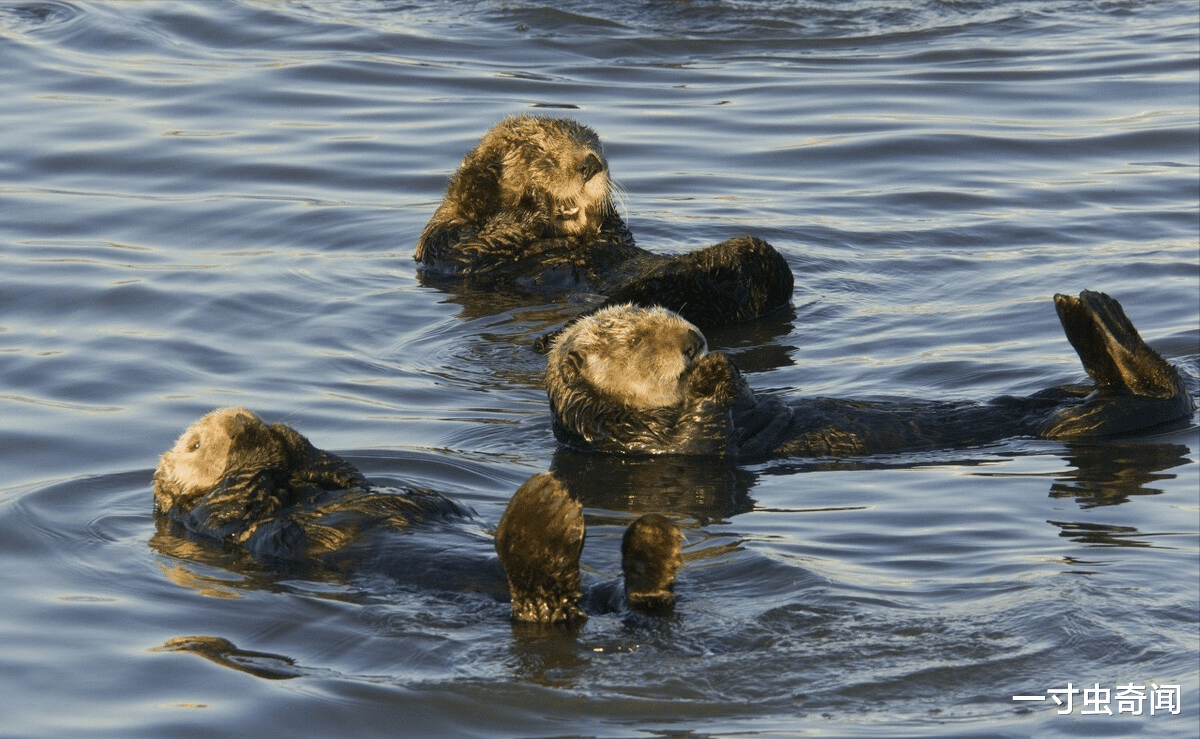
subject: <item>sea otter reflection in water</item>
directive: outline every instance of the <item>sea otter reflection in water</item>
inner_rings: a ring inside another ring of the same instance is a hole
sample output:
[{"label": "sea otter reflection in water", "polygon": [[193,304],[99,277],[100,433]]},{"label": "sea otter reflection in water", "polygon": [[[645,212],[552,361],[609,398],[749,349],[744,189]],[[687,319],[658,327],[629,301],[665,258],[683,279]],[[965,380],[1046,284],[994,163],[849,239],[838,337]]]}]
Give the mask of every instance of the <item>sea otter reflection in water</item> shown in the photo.
[{"label": "sea otter reflection in water", "polygon": [[1085,291],[1078,297],[1055,295],[1058,316],[1094,385],[1052,388],[1025,398],[1002,397],[985,404],[942,402],[865,402],[833,398],[756,397],[728,356],[708,352],[702,332],[679,316],[662,308],[611,307],[577,320],[558,336],[550,350],[546,379],[555,435],[561,443],[578,450],[632,454],[715,455],[746,461],[775,457],[844,457],[979,444],[1010,437],[1076,438],[1137,433],[1189,417],[1195,406],[1176,369],[1144,343],[1116,300],[1102,293]]},{"label": "sea otter reflection in water", "polygon": [[[284,424],[268,424],[244,408],[217,409],[197,420],[161,458],[154,476],[154,510],[194,534],[235,546],[263,559],[342,568],[369,566],[403,577],[406,566],[437,570],[446,549],[424,553],[409,534],[418,528],[472,521],[469,510],[439,493],[417,489],[389,492],[373,489],[355,467],[334,454],[315,448],[305,437]],[[544,473],[530,478],[513,496],[497,528],[494,543],[500,562],[481,556],[468,564],[474,588],[503,596],[506,582],[514,620],[542,624],[578,622],[585,618],[579,561],[586,533],[581,506],[553,476]],[[632,522],[623,537],[624,604],[633,611],[657,616],[670,610],[674,602],[673,583],[682,562],[680,550],[682,535],[675,521],[650,513]],[[622,607],[620,589],[603,583],[589,590],[587,601],[601,611]]]},{"label": "sea otter reflection in water", "polygon": [[688,320],[706,329],[735,323],[772,313],[790,302],[794,279],[784,258],[767,242],[743,235],[681,256],[658,255],[639,247],[612,202],[614,187],[599,137],[591,128],[567,119],[521,116],[507,119],[488,131],[451,178],[444,199],[421,235],[414,256],[427,272],[462,276],[475,284],[514,283],[541,290],[584,290],[606,296],[608,304],[661,305],[682,313]]}]

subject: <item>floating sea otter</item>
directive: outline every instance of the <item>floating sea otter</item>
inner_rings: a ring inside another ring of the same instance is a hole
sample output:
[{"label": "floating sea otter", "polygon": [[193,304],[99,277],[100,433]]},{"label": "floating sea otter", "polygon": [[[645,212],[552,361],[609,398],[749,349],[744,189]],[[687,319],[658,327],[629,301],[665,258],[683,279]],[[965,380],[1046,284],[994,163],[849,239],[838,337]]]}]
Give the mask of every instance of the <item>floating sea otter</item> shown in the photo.
[{"label": "floating sea otter", "polygon": [[[263,559],[322,565],[345,569],[368,561],[393,573],[410,565],[416,551],[409,535],[420,524],[467,522],[472,516],[463,506],[438,493],[417,489],[388,492],[372,489],[356,467],[333,454],[314,447],[305,437],[284,424],[269,425],[244,408],[226,408],[213,411],[196,421],[162,457],[154,476],[155,510],[192,533],[239,547]],[[541,623],[576,622],[586,617],[580,605],[582,595],[579,560],[585,536],[582,508],[553,476],[539,473],[515,492],[497,528],[495,543],[503,573],[491,559],[472,563],[471,572],[479,589],[500,594],[507,575],[514,620]],[[673,583],[681,562],[679,525],[664,517],[651,513],[633,522],[626,531],[622,547],[626,602],[631,609],[645,613],[659,613],[673,604]],[[420,564],[437,570],[442,551],[429,552]]]},{"label": "floating sea otter", "polygon": [[941,402],[864,402],[831,398],[789,399],[756,397],[728,356],[708,352],[702,332],[679,316],[662,308],[611,307],[577,320],[561,333],[550,350],[546,379],[555,435],[561,443],[578,450],[635,454],[717,455],[742,461],[787,456],[852,456],[984,443],[1010,437],[1072,438],[1136,433],[1188,417],[1195,407],[1177,371],[1144,343],[1116,300],[1102,293],[1085,291],[1078,297],[1055,295],[1055,303],[1063,328],[1095,384],[1091,387],[1056,387],[1025,398],[1002,397],[986,404]]},{"label": "floating sea otter", "polygon": [[414,257],[429,271],[461,275],[477,283],[511,282],[542,289],[579,289],[607,296],[609,304],[661,305],[676,311],[698,326],[713,328],[765,315],[787,305],[791,298],[794,280],[785,259],[769,244],[753,237],[740,237],[679,256],[658,255],[640,248],[613,205],[613,185],[599,138],[593,130],[572,120],[522,116],[507,119],[490,130],[467,156],[450,181],[445,198],[422,233]]}]

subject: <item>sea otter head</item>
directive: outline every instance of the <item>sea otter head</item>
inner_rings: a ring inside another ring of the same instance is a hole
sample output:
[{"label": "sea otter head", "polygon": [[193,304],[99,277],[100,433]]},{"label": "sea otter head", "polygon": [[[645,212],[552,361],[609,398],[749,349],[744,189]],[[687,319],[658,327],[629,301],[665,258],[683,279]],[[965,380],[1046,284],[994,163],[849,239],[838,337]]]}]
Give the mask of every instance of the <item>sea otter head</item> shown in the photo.
[{"label": "sea otter head", "polygon": [[264,423],[254,413],[242,408],[225,408],[212,411],[195,422],[181,435],[173,447],[162,455],[154,476],[155,505],[158,510],[166,512],[188,504],[213,487],[225,477],[236,442],[244,446],[250,436],[256,437],[261,444],[271,445],[272,441]]},{"label": "sea otter head", "polygon": [[552,407],[561,408],[569,404],[573,394],[586,393],[632,410],[646,410],[674,407],[683,403],[689,367],[708,353],[705,338],[697,328],[677,314],[663,307],[610,306],[577,320],[555,340],[548,359],[547,381]]},{"label": "sea otter head", "polygon": [[312,446],[306,438],[284,424],[269,425],[245,408],[222,408],[208,413],[190,426],[161,458],[154,476],[155,510],[183,521],[188,528],[220,537],[251,530],[258,523],[313,490],[350,488],[366,483],[356,469],[339,458]]},{"label": "sea otter head", "polygon": [[503,212],[523,213],[542,222],[549,235],[597,234],[605,216],[615,211],[612,201],[612,187],[608,167],[598,135],[589,127],[568,119],[520,116],[507,119],[490,130],[467,157],[452,181],[448,195],[469,214],[469,220],[482,224]]}]

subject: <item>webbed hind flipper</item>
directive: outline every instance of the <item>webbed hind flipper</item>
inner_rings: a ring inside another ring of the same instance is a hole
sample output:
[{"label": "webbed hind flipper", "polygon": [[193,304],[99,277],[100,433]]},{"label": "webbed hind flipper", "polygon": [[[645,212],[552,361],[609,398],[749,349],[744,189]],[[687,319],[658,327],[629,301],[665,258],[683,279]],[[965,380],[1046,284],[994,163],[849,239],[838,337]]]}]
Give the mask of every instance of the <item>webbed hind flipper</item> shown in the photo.
[{"label": "webbed hind flipper", "polygon": [[1124,312],[1119,302],[1104,293],[1085,290],[1077,297],[1060,294],[1055,295],[1056,308],[1067,338],[1076,350],[1087,372],[1099,389],[1125,390],[1134,395],[1155,398],[1171,398],[1186,393],[1177,370],[1146,344]]},{"label": "webbed hind flipper", "polygon": [[1077,297],[1055,294],[1056,309],[1067,337],[1079,356],[1087,373],[1095,383],[1095,392],[1080,405],[1069,407],[1054,415],[1041,429],[1041,436],[1052,438],[1130,434],[1181,419],[1191,414],[1195,406],[1177,370],[1144,342],[1118,301],[1101,292],[1084,291]]},{"label": "webbed hind flipper", "polygon": [[630,609],[648,615],[666,615],[675,604],[674,586],[676,575],[683,563],[681,548],[683,537],[680,527],[674,520],[660,514],[646,514],[634,521],[627,529],[623,537],[621,548],[626,600]]},{"label": "webbed hind flipper", "polygon": [[581,504],[570,497],[565,487],[550,473],[540,473],[527,480],[510,500],[495,533],[495,546],[508,580],[512,605],[512,617],[515,621],[542,624],[581,622],[587,617],[580,607],[582,580],[579,567],[579,560],[585,537],[585,526]]}]

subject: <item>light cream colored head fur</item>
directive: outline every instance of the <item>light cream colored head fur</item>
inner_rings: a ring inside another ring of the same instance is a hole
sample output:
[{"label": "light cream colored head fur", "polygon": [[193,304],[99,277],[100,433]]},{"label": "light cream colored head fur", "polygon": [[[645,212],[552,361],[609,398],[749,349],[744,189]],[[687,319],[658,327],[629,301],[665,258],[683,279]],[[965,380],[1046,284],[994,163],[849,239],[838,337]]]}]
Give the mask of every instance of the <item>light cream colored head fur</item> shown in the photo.
[{"label": "light cream colored head fur", "polygon": [[488,133],[478,146],[481,151],[495,151],[499,161],[500,210],[507,210],[527,206],[530,201],[547,200],[545,207],[551,215],[553,228],[560,234],[577,234],[597,231],[604,213],[611,208],[611,183],[599,136],[590,128],[571,120],[523,116],[508,119]]},{"label": "light cream colored head fur", "polygon": [[196,492],[209,489],[222,479],[226,472],[235,438],[250,428],[266,427],[256,414],[244,408],[233,407],[217,409],[200,418],[185,430],[173,447],[161,456],[155,480],[176,489]]},{"label": "light cream colored head fur", "polygon": [[687,369],[707,353],[706,340],[697,328],[674,312],[658,307],[613,306],[584,317],[567,328],[556,340],[549,355],[548,385],[553,399],[555,378],[564,386],[577,386],[579,379],[609,398],[634,409],[649,409],[675,406],[683,401]]}]

